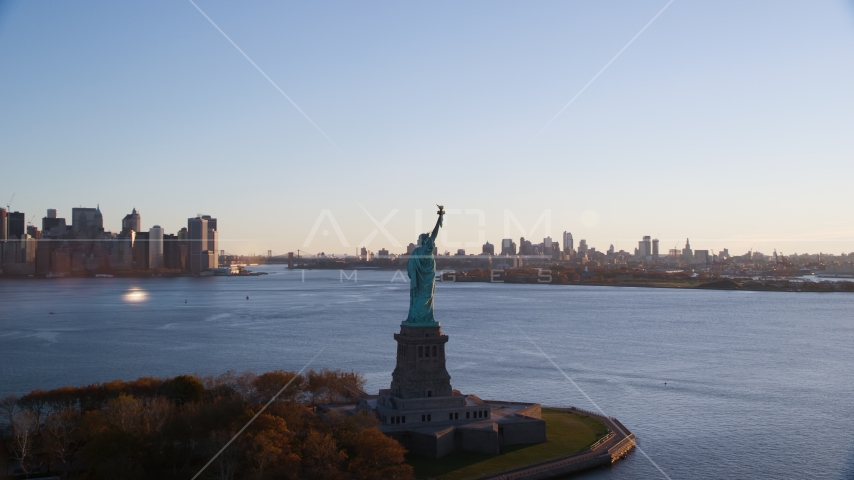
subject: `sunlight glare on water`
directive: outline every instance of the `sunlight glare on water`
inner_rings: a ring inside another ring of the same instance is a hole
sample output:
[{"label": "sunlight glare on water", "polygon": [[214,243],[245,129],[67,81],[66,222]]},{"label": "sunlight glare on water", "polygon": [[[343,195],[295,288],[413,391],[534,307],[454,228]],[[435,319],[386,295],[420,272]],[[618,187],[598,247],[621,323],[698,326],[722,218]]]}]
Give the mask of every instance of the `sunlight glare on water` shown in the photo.
[{"label": "sunlight glare on water", "polygon": [[146,301],[148,297],[148,293],[144,290],[140,288],[136,287],[130,287],[122,296],[122,300],[127,303],[138,303]]}]

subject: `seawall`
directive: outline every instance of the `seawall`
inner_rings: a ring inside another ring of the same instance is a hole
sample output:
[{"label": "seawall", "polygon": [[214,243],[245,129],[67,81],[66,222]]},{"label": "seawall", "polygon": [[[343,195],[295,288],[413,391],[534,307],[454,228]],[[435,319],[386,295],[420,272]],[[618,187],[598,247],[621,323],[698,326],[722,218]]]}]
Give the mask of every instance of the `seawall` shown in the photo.
[{"label": "seawall", "polygon": [[589,416],[601,421],[608,427],[611,432],[591,446],[588,451],[559,458],[517,469],[483,477],[479,480],[541,480],[557,478],[573,473],[598,467],[610,465],[627,455],[636,445],[636,437],[615,418],[573,407],[545,407]]}]

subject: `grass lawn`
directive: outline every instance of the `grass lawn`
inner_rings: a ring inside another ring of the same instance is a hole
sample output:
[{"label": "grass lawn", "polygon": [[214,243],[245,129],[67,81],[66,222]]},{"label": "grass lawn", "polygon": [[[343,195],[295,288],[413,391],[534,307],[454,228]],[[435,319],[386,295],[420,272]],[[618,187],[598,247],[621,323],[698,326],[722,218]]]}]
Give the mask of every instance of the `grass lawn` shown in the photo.
[{"label": "grass lawn", "polygon": [[407,456],[407,462],[414,467],[418,479],[438,478],[452,480],[474,479],[485,475],[522,467],[579,452],[586,449],[599,439],[606,435],[607,429],[603,423],[593,418],[579,414],[544,408],[541,414],[546,423],[547,442],[540,444],[511,446],[506,448],[504,453],[498,456],[470,453],[459,453],[437,460],[431,460],[413,456]]}]

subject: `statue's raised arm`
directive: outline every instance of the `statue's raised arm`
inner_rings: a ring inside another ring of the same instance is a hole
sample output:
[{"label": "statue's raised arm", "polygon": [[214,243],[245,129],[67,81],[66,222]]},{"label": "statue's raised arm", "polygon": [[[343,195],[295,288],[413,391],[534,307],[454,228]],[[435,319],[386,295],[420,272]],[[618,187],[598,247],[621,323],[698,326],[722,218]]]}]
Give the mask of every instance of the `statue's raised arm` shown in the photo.
[{"label": "statue's raised arm", "polygon": [[443,222],[444,210],[443,206],[437,205],[439,207],[439,211],[437,213],[439,216],[435,226],[430,237],[431,241],[435,243],[439,229],[443,226]]},{"label": "statue's raised arm", "polygon": [[410,280],[410,302],[409,315],[404,323],[413,324],[431,325],[436,323],[433,314],[435,287],[435,260],[433,251],[437,234],[443,223],[444,210],[443,206],[439,206],[439,217],[431,234],[420,234],[418,241],[418,245],[410,256],[407,267]]}]

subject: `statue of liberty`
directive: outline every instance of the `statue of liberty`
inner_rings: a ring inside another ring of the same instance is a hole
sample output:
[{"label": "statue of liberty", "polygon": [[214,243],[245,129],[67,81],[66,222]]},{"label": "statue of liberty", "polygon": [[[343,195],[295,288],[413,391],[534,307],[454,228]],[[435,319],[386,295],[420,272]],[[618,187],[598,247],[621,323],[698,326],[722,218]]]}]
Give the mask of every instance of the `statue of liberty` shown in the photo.
[{"label": "statue of liberty", "polygon": [[410,279],[410,304],[408,317],[405,323],[410,324],[436,324],[433,313],[435,288],[435,267],[434,250],[435,240],[439,230],[443,223],[444,207],[439,205],[438,220],[431,234],[424,233],[419,236],[417,248],[412,252],[408,262],[408,275]]}]

